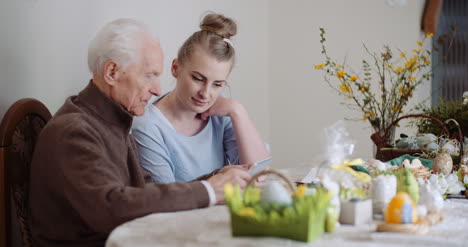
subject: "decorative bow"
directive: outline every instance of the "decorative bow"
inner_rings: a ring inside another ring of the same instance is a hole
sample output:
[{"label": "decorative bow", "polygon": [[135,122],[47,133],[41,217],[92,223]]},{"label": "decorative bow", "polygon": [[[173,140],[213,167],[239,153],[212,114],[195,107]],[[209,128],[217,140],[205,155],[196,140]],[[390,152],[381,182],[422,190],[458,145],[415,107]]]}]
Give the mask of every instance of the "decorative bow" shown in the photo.
[{"label": "decorative bow", "polygon": [[335,164],[331,166],[333,168],[331,169],[339,170],[343,170],[348,172],[352,175],[357,178],[363,183],[368,183],[371,179],[370,175],[366,173],[362,172],[356,172],[353,168],[352,170],[351,166],[361,165],[365,162],[362,159],[358,158],[359,159],[355,159],[351,160],[345,159],[343,163],[339,164]]}]

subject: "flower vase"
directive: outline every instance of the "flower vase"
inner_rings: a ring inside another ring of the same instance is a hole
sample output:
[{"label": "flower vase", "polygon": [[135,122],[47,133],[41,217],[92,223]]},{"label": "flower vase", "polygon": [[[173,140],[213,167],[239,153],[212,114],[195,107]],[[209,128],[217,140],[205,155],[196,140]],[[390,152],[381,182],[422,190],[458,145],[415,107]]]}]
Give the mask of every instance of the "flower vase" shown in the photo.
[{"label": "flower vase", "polygon": [[[385,143],[390,145],[393,146],[395,145],[395,136],[396,130],[395,126],[392,126],[389,131],[386,138],[385,139]],[[382,134],[382,135],[383,136],[385,133]]]},{"label": "flower vase", "polygon": [[373,135],[372,133],[371,138],[373,142],[373,155],[376,159],[380,159],[384,158],[380,155],[380,149],[387,147],[393,147],[395,143],[395,126],[392,126],[388,133],[386,137],[384,136],[385,134],[385,129],[387,128],[383,128],[383,131],[376,131]]}]

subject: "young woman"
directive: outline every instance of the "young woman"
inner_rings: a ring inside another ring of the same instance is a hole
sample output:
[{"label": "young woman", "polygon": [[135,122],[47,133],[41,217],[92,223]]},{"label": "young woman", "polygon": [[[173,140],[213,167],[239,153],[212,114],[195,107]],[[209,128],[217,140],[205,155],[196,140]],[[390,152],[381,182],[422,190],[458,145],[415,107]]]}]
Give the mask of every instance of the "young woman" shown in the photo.
[{"label": "young woman", "polygon": [[232,164],[250,164],[266,158],[269,156],[263,141],[250,119],[246,110],[238,101],[220,96],[225,87],[235,59],[235,51],[230,38],[236,34],[237,30],[236,23],[230,19],[218,14],[209,14],[204,17],[200,26],[201,30],[192,34],[179,50],[177,58],[172,61],[171,71],[177,82],[174,90],[157,99],[153,104],[149,104],[143,116],[135,119],[132,132],[137,144],[141,164],[151,175],[154,182],[163,183],[191,181],[203,175]]}]

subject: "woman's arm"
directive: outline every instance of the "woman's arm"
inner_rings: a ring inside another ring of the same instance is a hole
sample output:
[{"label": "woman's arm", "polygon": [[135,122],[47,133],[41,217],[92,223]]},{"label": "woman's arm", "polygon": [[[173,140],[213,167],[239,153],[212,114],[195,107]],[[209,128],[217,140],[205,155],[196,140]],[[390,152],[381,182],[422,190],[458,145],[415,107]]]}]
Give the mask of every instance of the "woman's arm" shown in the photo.
[{"label": "woman's arm", "polygon": [[152,131],[146,128],[134,127],[132,131],[132,136],[134,137],[139,156],[139,160],[140,164],[146,171],[150,173],[153,182],[158,183],[170,183],[175,182],[175,176],[171,167],[172,163],[167,150],[163,143],[162,138],[158,132],[159,131]]},{"label": "woman's arm", "polygon": [[246,110],[242,104],[235,100],[219,97],[213,106],[201,115],[202,119],[207,119],[207,117],[212,115],[221,116],[230,116],[235,133],[239,156],[239,164],[250,164],[267,158],[269,154],[261,137],[250,119]]}]

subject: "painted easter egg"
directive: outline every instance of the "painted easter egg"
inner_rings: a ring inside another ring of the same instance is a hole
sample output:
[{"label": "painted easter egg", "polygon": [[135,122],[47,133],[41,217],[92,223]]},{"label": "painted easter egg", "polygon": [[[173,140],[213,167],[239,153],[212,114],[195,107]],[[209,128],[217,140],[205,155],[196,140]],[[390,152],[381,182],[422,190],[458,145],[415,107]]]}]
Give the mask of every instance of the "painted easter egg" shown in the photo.
[{"label": "painted easter egg", "polygon": [[406,192],[398,192],[395,197],[392,198],[385,211],[385,219],[386,223],[393,224],[407,224],[416,223],[418,216],[416,207],[412,200]]},{"label": "painted easter egg", "polygon": [[433,162],[433,169],[434,173],[441,173],[445,175],[451,174],[453,166],[453,161],[450,155],[446,153],[442,153],[438,155],[437,155]]}]

